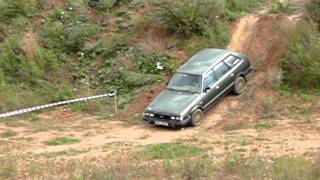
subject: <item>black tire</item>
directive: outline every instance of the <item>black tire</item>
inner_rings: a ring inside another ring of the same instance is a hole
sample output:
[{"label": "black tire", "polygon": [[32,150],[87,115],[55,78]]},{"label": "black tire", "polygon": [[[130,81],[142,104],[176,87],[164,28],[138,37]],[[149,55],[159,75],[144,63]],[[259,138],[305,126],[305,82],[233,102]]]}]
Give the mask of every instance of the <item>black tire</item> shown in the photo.
[{"label": "black tire", "polygon": [[198,109],[196,110],[192,113],[191,124],[191,126],[196,127],[200,126],[202,122],[203,118],[203,114],[204,114],[202,110]]},{"label": "black tire", "polygon": [[241,95],[245,90],[246,82],[245,78],[241,76],[238,76],[235,81],[234,87],[233,89],[233,93],[237,95]]}]

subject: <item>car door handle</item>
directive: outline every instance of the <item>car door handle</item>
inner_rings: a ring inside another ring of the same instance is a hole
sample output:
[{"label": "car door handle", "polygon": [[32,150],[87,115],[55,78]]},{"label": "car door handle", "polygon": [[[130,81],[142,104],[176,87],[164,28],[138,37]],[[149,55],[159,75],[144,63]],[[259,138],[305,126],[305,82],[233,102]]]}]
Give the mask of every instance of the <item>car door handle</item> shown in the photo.
[{"label": "car door handle", "polygon": [[229,75],[232,77],[235,75],[233,73]]},{"label": "car door handle", "polygon": [[214,87],[218,90],[220,89],[220,86],[218,86]]}]

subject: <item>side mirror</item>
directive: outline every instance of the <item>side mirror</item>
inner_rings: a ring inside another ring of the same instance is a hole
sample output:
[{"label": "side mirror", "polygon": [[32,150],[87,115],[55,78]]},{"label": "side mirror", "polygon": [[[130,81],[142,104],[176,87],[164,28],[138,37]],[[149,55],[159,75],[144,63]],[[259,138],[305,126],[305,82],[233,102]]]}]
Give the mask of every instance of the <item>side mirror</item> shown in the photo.
[{"label": "side mirror", "polygon": [[169,85],[170,80],[167,80],[166,83],[166,85]]},{"label": "side mirror", "polygon": [[208,92],[212,89],[210,87],[206,87],[204,90],[204,92]]}]

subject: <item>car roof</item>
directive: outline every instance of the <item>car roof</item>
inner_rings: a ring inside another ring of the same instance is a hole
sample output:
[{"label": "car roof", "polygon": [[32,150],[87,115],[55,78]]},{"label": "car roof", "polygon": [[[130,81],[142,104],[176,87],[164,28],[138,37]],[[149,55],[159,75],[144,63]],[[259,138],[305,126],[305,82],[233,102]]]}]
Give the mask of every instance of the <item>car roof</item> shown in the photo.
[{"label": "car roof", "polygon": [[214,64],[217,64],[221,60],[234,53],[231,51],[220,49],[204,49],[199,52],[193,56],[183,65],[176,71],[179,73],[183,73],[190,74],[201,75],[211,68]]}]

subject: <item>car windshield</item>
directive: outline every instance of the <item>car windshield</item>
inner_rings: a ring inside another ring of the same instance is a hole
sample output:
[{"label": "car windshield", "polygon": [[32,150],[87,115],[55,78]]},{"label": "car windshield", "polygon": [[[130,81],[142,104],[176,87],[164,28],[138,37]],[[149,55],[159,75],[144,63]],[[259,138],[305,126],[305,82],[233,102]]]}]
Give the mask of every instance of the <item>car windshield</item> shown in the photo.
[{"label": "car windshield", "polygon": [[168,85],[168,89],[180,91],[197,92],[201,92],[202,84],[202,79],[200,75],[192,75],[188,74],[176,73],[172,78],[169,83]]}]

